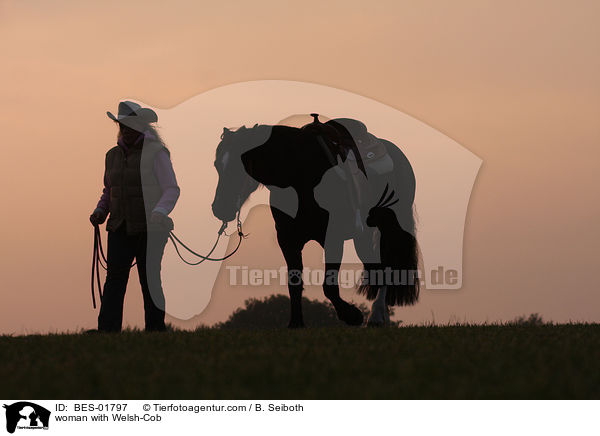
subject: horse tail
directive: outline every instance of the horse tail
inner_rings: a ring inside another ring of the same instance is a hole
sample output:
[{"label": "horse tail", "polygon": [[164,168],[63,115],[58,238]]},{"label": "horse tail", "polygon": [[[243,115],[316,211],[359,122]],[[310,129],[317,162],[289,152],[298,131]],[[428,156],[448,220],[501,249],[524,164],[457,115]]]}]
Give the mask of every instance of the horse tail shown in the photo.
[{"label": "horse tail", "polygon": [[398,217],[400,226],[392,236],[395,243],[394,253],[381,253],[382,258],[392,258],[392,263],[391,267],[394,272],[392,279],[392,284],[387,285],[386,300],[387,305],[394,306],[407,306],[415,304],[418,300],[420,292],[419,261],[419,248],[416,236],[414,213],[412,206]]},{"label": "horse tail", "polygon": [[[399,226],[386,230],[385,238],[392,244],[385,244],[387,252],[380,252],[380,263],[364,263],[363,278],[357,290],[359,294],[365,295],[368,300],[375,300],[381,287],[386,286],[386,304],[392,306],[406,306],[415,304],[418,300],[420,292],[419,261],[420,256],[418,243],[415,234],[415,220],[412,205],[401,210],[396,209]],[[381,245],[374,243],[373,249],[379,251]],[[386,269],[391,270],[386,274]]]},{"label": "horse tail", "polygon": [[365,296],[369,301],[375,300],[376,297],[381,286],[373,282],[370,278],[375,276],[381,269],[378,264],[368,263],[363,264],[363,277],[361,282],[357,289],[357,293]]}]

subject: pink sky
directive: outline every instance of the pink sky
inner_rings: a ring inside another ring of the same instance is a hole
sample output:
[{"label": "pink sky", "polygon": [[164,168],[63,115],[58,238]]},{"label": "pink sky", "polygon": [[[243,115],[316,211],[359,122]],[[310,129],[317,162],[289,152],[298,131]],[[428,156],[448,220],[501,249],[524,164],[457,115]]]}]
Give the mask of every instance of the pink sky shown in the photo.
[{"label": "pink sky", "polygon": [[[90,3],[71,1],[0,2],[0,45],[3,55],[0,82],[1,129],[4,140],[0,177],[2,183],[0,333],[61,331],[94,326],[97,318],[90,304],[89,279],[92,233],[87,219],[100,193],[104,153],[114,144],[116,132],[104,111],[115,110],[119,100],[128,96],[165,110],[201,92],[231,83],[264,79],[282,79],[319,83],[363,95],[403,111],[458,141],[484,161],[472,194],[465,228],[463,286],[460,291],[426,291],[417,307],[397,310],[406,322],[487,321],[506,320],[535,311],[553,321],[600,321],[596,252],[600,244],[598,164],[600,160],[600,28],[600,5],[595,1],[542,1],[375,2],[304,2],[293,7],[265,0],[240,5],[187,2],[151,3],[139,1]],[[142,326],[142,302],[137,279],[133,274],[126,300],[126,324]],[[236,305],[214,302],[205,319],[224,319]],[[258,249],[256,238],[243,247],[246,254]],[[273,232],[269,225],[255,224],[257,231]],[[178,145],[169,143],[175,162]],[[258,222],[269,223],[267,212]],[[240,299],[254,296],[246,290]],[[179,324],[192,326],[197,320]]]}]

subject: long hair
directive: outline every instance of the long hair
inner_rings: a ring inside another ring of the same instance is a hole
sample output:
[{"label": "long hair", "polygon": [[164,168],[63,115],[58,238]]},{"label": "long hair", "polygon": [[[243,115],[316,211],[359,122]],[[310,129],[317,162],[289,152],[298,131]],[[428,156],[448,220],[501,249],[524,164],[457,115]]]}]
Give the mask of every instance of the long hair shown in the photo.
[{"label": "long hair", "polygon": [[158,129],[156,125],[147,125],[146,130],[146,132],[148,132],[154,136],[156,141],[166,148],[168,148],[164,140],[160,134],[159,135]]},{"label": "long hair", "polygon": [[[154,138],[153,140],[159,143],[164,147],[168,149],[167,145],[162,137],[159,133],[156,125],[148,124],[144,124],[141,133],[144,134],[151,134]],[[115,121],[115,123],[119,126],[117,134],[117,140],[121,139],[122,134],[121,127],[119,123]],[[136,130],[138,129],[133,129]]]}]

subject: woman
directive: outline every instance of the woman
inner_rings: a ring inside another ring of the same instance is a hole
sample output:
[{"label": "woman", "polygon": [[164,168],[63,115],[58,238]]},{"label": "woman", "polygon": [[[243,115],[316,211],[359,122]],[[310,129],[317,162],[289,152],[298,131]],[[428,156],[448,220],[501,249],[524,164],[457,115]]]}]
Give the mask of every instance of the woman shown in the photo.
[{"label": "woman", "polygon": [[96,208],[89,218],[93,225],[100,225],[107,219],[108,242],[107,255],[107,273],[98,320],[98,331],[117,332],[122,329],[123,305],[130,269],[135,258],[143,295],[146,331],[165,331],[165,300],[160,277],[161,261],[169,233],[173,226],[172,221],[168,216],[176,204],[180,192],[170,159],[170,154],[153,125],[159,119],[154,111],[129,101],[124,101],[119,104],[117,117],[108,111],[107,116],[119,125],[117,145],[107,152],[105,162],[104,189]]}]

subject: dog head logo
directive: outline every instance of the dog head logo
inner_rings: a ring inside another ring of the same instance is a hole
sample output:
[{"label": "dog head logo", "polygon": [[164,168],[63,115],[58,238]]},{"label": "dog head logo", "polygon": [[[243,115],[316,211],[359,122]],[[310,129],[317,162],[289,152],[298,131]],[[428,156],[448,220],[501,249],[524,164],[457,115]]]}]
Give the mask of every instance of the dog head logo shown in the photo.
[{"label": "dog head logo", "polygon": [[22,401],[23,402],[17,402],[10,405],[2,405],[6,410],[6,428],[9,433],[14,433],[17,428],[22,429],[48,429],[50,416],[51,412],[43,407],[34,403]]}]

